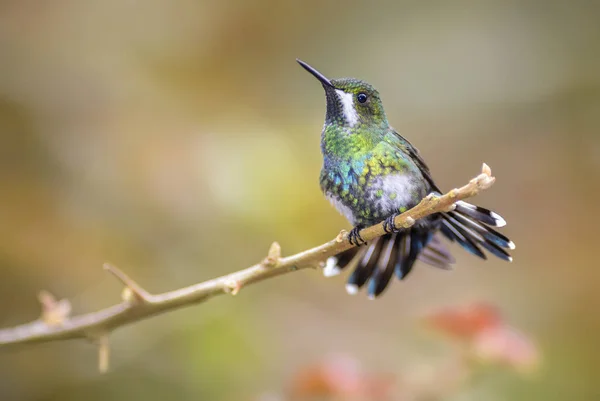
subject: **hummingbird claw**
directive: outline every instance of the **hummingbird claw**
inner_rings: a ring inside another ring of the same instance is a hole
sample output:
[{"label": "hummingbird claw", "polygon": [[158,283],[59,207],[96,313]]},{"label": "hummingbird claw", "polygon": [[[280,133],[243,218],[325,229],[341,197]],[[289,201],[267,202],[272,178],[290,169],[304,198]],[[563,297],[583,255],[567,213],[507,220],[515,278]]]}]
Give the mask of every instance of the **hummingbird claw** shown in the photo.
[{"label": "hummingbird claw", "polygon": [[383,224],[383,228],[385,232],[389,234],[398,232],[401,230],[396,226],[395,222],[395,218],[401,213],[395,213],[390,216],[384,220]]},{"label": "hummingbird claw", "polygon": [[357,226],[352,229],[348,235],[348,239],[350,243],[351,244],[357,246],[358,246],[366,244],[366,242],[360,235],[360,230],[364,227],[358,226]]}]

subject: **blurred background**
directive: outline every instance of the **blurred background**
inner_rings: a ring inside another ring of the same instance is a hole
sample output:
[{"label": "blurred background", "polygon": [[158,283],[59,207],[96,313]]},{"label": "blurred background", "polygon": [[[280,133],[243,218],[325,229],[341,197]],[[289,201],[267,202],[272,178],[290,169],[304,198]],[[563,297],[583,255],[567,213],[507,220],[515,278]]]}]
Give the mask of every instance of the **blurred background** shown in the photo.
[{"label": "blurred background", "polygon": [[106,260],[116,264],[152,292],[163,292],[244,268],[262,259],[275,239],[287,255],[324,242],[349,226],[321,195],[317,181],[322,159],[318,148],[326,103],[320,85],[294,62],[298,56],[331,77],[353,76],[369,81],[379,89],[391,124],[421,150],[443,190],[464,184],[488,162],[498,182],[475,202],[501,212],[509,224],[503,231],[517,243],[512,265],[493,258],[485,263],[454,247],[458,262],[453,273],[418,265],[408,280],[394,283],[377,302],[344,293],[344,277],[324,279],[319,271],[305,270],[245,288],[235,297],[224,297],[128,326],[113,333],[110,372],[98,374],[95,346],[80,340],[0,350],[0,393],[2,400],[167,400],[282,400],[298,372],[333,355],[369,371],[403,378],[407,373],[435,371],[457,352],[454,346],[434,336],[420,324],[422,315],[446,307],[485,301],[500,309],[505,319],[534,340],[542,357],[534,373],[524,376],[510,370],[498,370],[437,399],[476,400],[598,400],[600,318],[597,205],[600,188],[600,3],[589,1],[303,1],[91,1],[59,0],[51,2],[0,1],[0,326],[7,327],[39,318],[38,292],[43,289],[70,300],[77,315],[118,303],[122,287],[100,268]]}]

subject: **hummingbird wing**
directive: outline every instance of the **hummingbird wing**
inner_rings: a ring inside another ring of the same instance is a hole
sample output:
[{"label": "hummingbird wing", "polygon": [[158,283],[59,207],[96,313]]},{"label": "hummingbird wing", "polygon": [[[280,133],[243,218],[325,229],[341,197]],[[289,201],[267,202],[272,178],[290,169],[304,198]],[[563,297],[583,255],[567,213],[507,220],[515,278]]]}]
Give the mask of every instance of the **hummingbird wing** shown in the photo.
[{"label": "hummingbird wing", "polygon": [[434,181],[429,168],[420,153],[416,147],[412,145],[409,141],[392,128],[391,131],[398,143],[399,148],[407,154],[419,169],[425,179],[434,191],[441,192],[437,186]]}]

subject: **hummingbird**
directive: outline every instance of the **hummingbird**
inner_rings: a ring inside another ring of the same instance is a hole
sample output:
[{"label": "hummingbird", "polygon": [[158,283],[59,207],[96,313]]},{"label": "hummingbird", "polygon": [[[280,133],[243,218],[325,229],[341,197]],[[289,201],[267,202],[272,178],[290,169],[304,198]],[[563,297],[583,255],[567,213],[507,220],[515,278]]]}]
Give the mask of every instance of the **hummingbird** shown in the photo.
[{"label": "hummingbird", "polygon": [[[428,167],[418,150],[389,124],[378,90],[367,82],[353,78],[330,79],[308,64],[298,59],[298,63],[320,82],[325,91],[326,103],[325,120],[321,135],[321,149],[323,164],[320,174],[320,186],[326,198],[354,226],[348,236],[350,242],[356,246],[328,259],[323,272],[327,276],[333,276],[348,268],[352,271],[346,285],[347,293],[355,294],[366,285],[368,297],[374,299],[383,293],[394,275],[401,281],[408,276],[417,260],[438,268],[449,269],[455,261],[440,237],[458,244],[473,255],[488,259],[482,249],[503,260],[513,261],[507,250],[516,248],[512,241],[492,228],[506,225],[505,220],[496,212],[462,201],[456,202],[454,211],[436,213],[418,220],[408,229],[395,227],[394,217],[417,205],[428,194],[441,195]],[[359,236],[360,229],[382,222],[386,234],[367,243]]]}]

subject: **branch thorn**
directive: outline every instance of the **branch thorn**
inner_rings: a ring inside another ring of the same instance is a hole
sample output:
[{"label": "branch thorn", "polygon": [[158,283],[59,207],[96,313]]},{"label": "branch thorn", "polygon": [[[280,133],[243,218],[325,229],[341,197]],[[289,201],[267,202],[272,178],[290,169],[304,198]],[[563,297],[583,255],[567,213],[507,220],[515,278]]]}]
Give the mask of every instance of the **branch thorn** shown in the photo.
[{"label": "branch thorn", "polygon": [[122,298],[124,301],[131,302],[132,301],[146,303],[144,302],[149,302],[151,295],[140,286],[123,272],[115,266],[108,263],[103,264],[103,269],[110,273],[122,283],[125,287],[122,293]]},{"label": "branch thorn", "polygon": [[109,367],[110,351],[110,347],[108,334],[102,334],[98,339],[98,366],[100,373],[106,373]]},{"label": "branch thorn", "polygon": [[270,247],[267,256],[263,262],[263,266],[271,268],[277,267],[278,263],[281,258],[281,247],[278,242],[273,242]]}]

